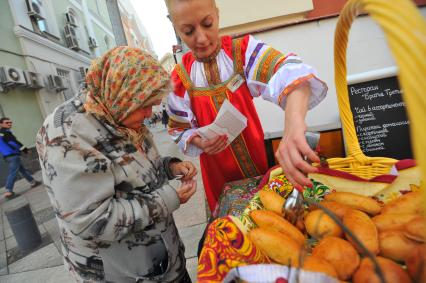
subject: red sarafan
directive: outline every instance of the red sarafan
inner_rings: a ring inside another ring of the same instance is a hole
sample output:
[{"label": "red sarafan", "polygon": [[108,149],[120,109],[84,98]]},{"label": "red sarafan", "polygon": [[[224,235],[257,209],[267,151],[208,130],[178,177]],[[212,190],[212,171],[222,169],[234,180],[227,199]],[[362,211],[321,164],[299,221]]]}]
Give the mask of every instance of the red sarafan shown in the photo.
[{"label": "red sarafan", "polygon": [[284,278],[280,277],[279,279],[278,277],[275,281],[275,283],[288,283],[288,280]]}]

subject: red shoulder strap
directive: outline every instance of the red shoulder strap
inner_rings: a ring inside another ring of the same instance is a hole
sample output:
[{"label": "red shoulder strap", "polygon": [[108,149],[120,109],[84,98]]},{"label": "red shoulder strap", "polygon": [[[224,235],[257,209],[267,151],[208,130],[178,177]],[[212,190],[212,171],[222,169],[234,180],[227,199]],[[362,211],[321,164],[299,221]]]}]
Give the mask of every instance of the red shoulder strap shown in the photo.
[{"label": "red shoulder strap", "polygon": [[[244,75],[244,68],[245,54],[245,50],[243,54],[242,48],[244,42],[244,38],[238,38],[233,40],[232,45],[232,53],[233,53],[232,57],[234,61],[234,72]],[[247,46],[248,45],[244,46],[247,47]]]},{"label": "red shoulder strap", "polygon": [[[178,64],[177,66],[176,64],[174,71],[184,89],[185,90],[189,91],[193,88],[191,80],[183,64]],[[184,92],[183,91],[182,98],[184,94]]]}]

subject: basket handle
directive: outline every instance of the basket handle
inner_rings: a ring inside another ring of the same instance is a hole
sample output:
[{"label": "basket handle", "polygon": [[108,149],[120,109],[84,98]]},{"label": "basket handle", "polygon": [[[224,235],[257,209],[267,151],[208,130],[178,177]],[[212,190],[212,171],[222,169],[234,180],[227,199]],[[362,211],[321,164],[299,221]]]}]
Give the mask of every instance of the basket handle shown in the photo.
[{"label": "basket handle", "polygon": [[[407,114],[410,121],[412,142],[416,160],[420,166],[423,180],[426,176],[426,132],[424,128],[426,124],[426,80],[424,76],[426,72],[426,23],[416,6],[409,0],[349,0],[343,9],[338,21],[335,33],[334,52],[335,74],[335,80],[340,116],[343,124],[344,134],[348,149],[348,154],[354,156],[359,162],[365,163],[367,158],[361,151],[354,126],[353,115],[350,109],[349,97],[347,87],[346,51],[350,26],[357,15],[365,11],[380,25],[384,32],[390,49],[399,68],[399,80],[403,94],[403,98],[407,106]],[[426,183],[421,185],[425,189]]]}]

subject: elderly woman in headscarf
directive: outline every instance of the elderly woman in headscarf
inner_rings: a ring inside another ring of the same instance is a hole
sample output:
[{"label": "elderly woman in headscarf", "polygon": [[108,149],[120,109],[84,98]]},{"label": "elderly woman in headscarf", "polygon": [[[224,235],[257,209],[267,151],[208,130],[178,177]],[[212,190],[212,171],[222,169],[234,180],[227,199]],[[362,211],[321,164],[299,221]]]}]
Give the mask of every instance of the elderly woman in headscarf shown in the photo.
[{"label": "elderly woman in headscarf", "polygon": [[[161,99],[169,90],[169,76],[154,58],[139,49],[118,46],[92,62],[86,77],[87,87],[83,94],[59,106],[46,119],[37,136],[37,145],[44,181],[58,221],[65,265],[78,282],[190,282],[185,265],[184,247],[177,231],[172,214],[181,204],[186,202],[195,192],[196,183],[193,179],[197,172],[192,163],[169,157],[161,158],[153,142],[151,134],[142,122],[152,114],[152,106],[160,103]],[[176,178],[183,175],[181,185],[176,189],[169,185],[168,180]]]}]

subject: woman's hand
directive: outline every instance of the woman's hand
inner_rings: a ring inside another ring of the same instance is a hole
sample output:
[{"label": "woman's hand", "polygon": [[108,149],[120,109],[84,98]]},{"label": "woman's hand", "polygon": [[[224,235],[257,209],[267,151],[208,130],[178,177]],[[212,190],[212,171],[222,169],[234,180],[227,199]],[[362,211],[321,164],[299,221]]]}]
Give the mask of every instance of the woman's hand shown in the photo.
[{"label": "woman's hand", "polygon": [[183,204],[187,202],[195,192],[196,191],[197,183],[195,180],[190,180],[188,181],[183,181],[176,191],[178,195],[180,203]]},{"label": "woman's hand", "polygon": [[303,159],[304,155],[313,162],[320,162],[320,160],[316,153],[311,149],[307,142],[305,137],[306,125],[304,120],[307,111],[310,94],[310,88],[308,84],[306,84],[296,89],[288,95],[285,113],[285,129],[283,137],[275,154],[275,156],[282,167],[284,173],[293,186],[300,191],[302,191],[304,186],[312,187],[311,181],[307,178],[307,174],[316,172],[318,170]]},{"label": "woman's hand", "polygon": [[172,173],[174,176],[180,175],[184,176],[180,179],[183,181],[193,180],[191,179],[197,174],[197,170],[195,166],[192,162],[188,161],[184,161],[182,162],[171,163],[170,165],[170,169]]},{"label": "woman's hand", "polygon": [[316,162],[320,162],[319,158],[315,152],[310,147],[306,140],[305,133],[306,126],[305,123],[298,123],[294,122],[292,125],[286,128],[284,135],[275,154],[278,161],[282,167],[283,171],[288,179],[297,190],[301,191],[303,190],[302,186],[312,187],[312,183],[306,175],[309,173],[313,173],[318,170],[303,159],[304,155],[310,160]]},{"label": "woman's hand", "polygon": [[208,140],[200,138],[202,137],[197,136],[192,139],[191,142],[192,143],[201,149],[207,154],[212,155],[212,154],[216,154],[224,150],[227,146],[228,139],[226,135],[219,135],[221,136],[216,136],[215,138]]}]

